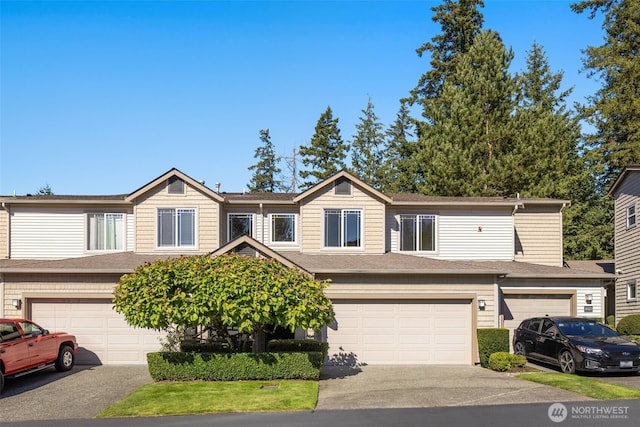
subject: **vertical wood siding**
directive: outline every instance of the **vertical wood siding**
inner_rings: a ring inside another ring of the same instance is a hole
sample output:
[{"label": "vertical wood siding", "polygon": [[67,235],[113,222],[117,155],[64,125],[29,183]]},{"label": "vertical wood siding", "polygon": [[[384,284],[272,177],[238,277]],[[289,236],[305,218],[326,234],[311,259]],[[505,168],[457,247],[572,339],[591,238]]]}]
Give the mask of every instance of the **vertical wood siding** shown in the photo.
[{"label": "vertical wood siding", "polygon": [[[316,253],[320,252],[327,253],[333,252],[346,253],[385,253],[385,205],[367,193],[359,189],[356,185],[352,185],[352,194],[348,196],[334,194],[334,187],[330,186],[317,194],[301,202],[300,212],[303,219],[301,223],[302,236],[302,251],[306,253]],[[324,209],[362,209],[362,217],[363,231],[361,248],[324,248],[323,230],[324,230]]]},{"label": "vertical wood siding", "polygon": [[563,263],[562,220],[562,213],[557,211],[557,208],[534,208],[519,209],[514,215],[515,235],[515,260],[517,261],[561,267]]}]

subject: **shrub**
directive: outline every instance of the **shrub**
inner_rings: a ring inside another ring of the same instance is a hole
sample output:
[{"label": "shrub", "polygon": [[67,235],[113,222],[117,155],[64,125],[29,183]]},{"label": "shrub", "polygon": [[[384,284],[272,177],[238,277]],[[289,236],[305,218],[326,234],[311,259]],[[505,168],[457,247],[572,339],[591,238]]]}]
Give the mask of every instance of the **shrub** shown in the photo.
[{"label": "shrub", "polygon": [[318,380],[323,362],[323,354],[318,352],[280,353],[244,353],[226,354],[214,353],[155,352],[146,354],[150,375],[156,381],[170,380],[181,381],[201,380],[210,381],[265,380],[282,379],[295,379]]},{"label": "shrub", "polygon": [[505,328],[484,328],[477,330],[478,346],[480,362],[483,367],[487,367],[488,365],[491,354],[498,352],[509,352],[509,330]]},{"label": "shrub", "polygon": [[493,370],[502,372],[510,369],[513,367],[521,367],[525,366],[527,361],[525,357],[521,355],[517,355],[506,352],[497,352],[492,354],[491,354],[489,358],[488,367]]},{"label": "shrub", "polygon": [[623,335],[640,335],[640,314],[632,314],[634,315],[629,315],[622,318],[618,323],[617,328],[617,332]]},{"label": "shrub", "polygon": [[196,342],[184,341],[180,343],[180,351],[183,352],[210,353],[230,353],[234,351],[227,342],[210,342],[202,343]]},{"label": "shrub", "polygon": [[326,356],[329,345],[328,343],[309,339],[275,339],[268,342],[268,346],[267,351],[272,352],[320,352]]},{"label": "shrub", "polygon": [[606,325],[611,326],[609,327],[614,327],[615,325],[615,315],[610,315],[606,317]]}]

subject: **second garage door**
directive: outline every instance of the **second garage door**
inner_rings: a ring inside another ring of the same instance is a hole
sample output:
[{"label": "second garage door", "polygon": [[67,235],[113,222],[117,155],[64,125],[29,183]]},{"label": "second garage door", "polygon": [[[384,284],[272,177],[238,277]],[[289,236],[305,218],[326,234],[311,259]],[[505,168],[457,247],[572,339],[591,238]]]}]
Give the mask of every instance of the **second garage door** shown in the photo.
[{"label": "second garage door", "polygon": [[76,336],[79,348],[76,358],[76,364],[146,364],[146,354],[151,351],[158,351],[160,347],[160,338],[164,335],[151,330],[134,328],[127,325],[122,315],[112,309],[113,305],[110,300],[99,299],[91,300],[63,300],[43,299],[30,302],[31,319],[45,328],[72,333]]},{"label": "second garage door", "polygon": [[329,351],[330,363],[339,364],[363,363],[372,365],[415,364],[472,364],[472,318],[470,301],[444,300],[417,301],[413,300],[336,300],[333,304],[337,322],[328,328],[327,337],[330,346]]},{"label": "second garage door", "polygon": [[537,316],[572,316],[573,294],[505,294],[503,298],[502,313],[504,316],[504,327],[512,330],[518,326],[524,319]]}]

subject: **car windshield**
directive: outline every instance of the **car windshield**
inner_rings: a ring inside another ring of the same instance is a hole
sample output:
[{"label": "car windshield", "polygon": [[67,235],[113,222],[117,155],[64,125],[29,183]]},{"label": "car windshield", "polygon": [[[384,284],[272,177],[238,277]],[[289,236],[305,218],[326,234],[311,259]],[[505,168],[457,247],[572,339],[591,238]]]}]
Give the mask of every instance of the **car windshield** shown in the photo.
[{"label": "car windshield", "polygon": [[557,323],[560,330],[564,335],[575,336],[617,336],[617,333],[609,328],[599,323],[592,321],[562,321]]}]

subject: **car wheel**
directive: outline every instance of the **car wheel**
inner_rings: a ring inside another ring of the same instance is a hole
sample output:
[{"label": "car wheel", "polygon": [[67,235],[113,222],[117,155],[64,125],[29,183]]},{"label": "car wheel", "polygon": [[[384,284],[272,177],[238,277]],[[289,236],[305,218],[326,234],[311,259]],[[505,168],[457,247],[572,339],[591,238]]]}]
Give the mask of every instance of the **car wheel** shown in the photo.
[{"label": "car wheel", "polygon": [[560,367],[563,373],[567,373],[571,374],[575,373],[576,367],[575,360],[573,356],[570,351],[563,351],[559,357],[559,361]]},{"label": "car wheel", "polygon": [[514,346],[514,354],[526,356],[525,351],[525,347],[523,343],[521,342],[516,342]]},{"label": "car wheel", "polygon": [[4,386],[4,375],[1,370],[0,373],[0,394],[2,394]]},{"label": "car wheel", "polygon": [[67,371],[71,369],[74,365],[75,360],[75,356],[72,348],[68,346],[63,346],[60,350],[58,357],[55,363],[55,368],[59,371]]}]

